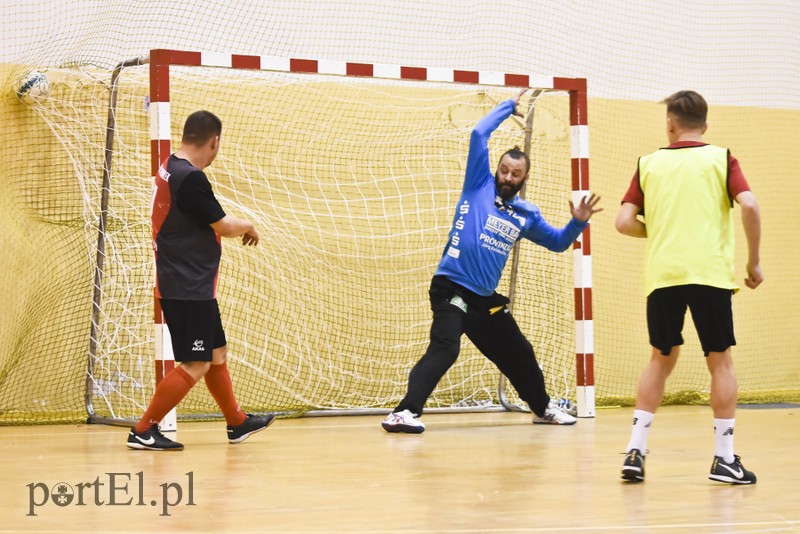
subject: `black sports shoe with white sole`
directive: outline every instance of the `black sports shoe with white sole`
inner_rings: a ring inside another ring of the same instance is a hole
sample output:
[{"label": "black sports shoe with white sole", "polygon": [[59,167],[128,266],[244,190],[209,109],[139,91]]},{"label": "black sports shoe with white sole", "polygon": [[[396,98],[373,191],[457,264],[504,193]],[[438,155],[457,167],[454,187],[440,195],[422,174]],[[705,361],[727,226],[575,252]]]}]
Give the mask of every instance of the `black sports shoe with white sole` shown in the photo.
[{"label": "black sports shoe with white sole", "polygon": [[249,436],[266,428],[274,421],[275,415],[270,413],[263,416],[257,416],[250,414],[246,414],[247,417],[243,423],[237,426],[227,426],[227,435],[229,443],[235,444],[240,443],[249,437]]},{"label": "black sports shoe with white sole", "polygon": [[157,424],[154,424],[143,433],[137,433],[134,428],[130,431],[127,442],[127,446],[132,449],[143,450],[168,451],[179,451],[184,449],[183,444],[171,440],[164,436],[160,431]]},{"label": "black sports shoe with white sole", "polygon": [[638,449],[633,449],[627,453],[622,469],[621,479],[631,482],[643,482],[645,473],[644,466],[645,458]]},{"label": "black sports shoe with white sole", "polygon": [[725,462],[723,458],[715,455],[710,472],[709,479],[721,482],[736,484],[752,484],[756,483],[757,479],[754,473],[744,468],[738,455],[734,455],[734,461],[730,463]]}]

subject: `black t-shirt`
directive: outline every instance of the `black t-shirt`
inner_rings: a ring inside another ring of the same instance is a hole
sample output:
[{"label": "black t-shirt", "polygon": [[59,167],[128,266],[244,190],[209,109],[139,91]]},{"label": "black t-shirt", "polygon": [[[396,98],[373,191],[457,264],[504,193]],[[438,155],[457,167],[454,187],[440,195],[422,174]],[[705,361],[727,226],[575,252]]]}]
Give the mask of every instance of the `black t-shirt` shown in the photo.
[{"label": "black t-shirt", "polygon": [[154,248],[156,260],[156,294],[159,298],[185,300],[210,300],[216,297],[216,282],[221,254],[221,239],[209,225],[225,217],[225,213],[215,197],[205,174],[186,160],[171,155],[160,168],[156,177],[151,216]]}]

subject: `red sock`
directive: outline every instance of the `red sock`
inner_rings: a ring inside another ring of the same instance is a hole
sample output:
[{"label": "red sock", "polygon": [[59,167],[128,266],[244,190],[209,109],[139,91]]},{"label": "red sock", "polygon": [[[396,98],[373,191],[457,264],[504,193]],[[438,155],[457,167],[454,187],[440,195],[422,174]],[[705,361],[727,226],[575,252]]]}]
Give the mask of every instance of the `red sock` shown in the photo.
[{"label": "red sock", "polygon": [[193,387],[196,381],[181,366],[177,366],[165,376],[159,383],[149,406],[140,420],[135,427],[135,432],[140,433],[144,432],[154,424],[159,423],[169,411],[177,405]]},{"label": "red sock", "polygon": [[240,408],[237,402],[233,391],[232,382],[227,367],[227,363],[225,362],[219,365],[211,365],[210,370],[206,373],[205,378],[206,385],[209,391],[212,395],[225,416],[227,424],[231,426],[237,426],[243,423],[246,419],[246,415]]}]

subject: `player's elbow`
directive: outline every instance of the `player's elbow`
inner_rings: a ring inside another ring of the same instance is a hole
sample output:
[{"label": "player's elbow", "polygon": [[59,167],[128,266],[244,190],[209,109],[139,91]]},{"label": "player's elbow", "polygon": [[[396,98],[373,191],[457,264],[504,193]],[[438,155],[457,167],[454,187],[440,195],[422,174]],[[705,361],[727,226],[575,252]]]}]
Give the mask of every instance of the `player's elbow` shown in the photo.
[{"label": "player's elbow", "polygon": [[622,206],[617,214],[615,221],[615,227],[617,231],[627,236],[640,237],[645,237],[646,233],[643,223],[637,218],[640,210],[638,206],[629,202],[623,202]]},{"label": "player's elbow", "polygon": [[559,253],[563,252],[569,249],[574,243],[578,236],[573,238],[572,235],[563,234],[561,235],[555,235],[545,247],[552,252]]},{"label": "player's elbow", "polygon": [[487,138],[489,134],[485,131],[485,128],[482,128],[480,124],[477,124],[471,133],[470,146],[480,146],[485,138]]},{"label": "player's elbow", "polygon": [[618,216],[615,221],[615,227],[618,232],[622,234],[628,234],[630,230],[630,221],[626,218]]},{"label": "player's elbow", "polygon": [[230,227],[226,225],[214,225],[212,227],[217,234],[222,237],[232,237]]},{"label": "player's elbow", "polygon": [[645,227],[641,222],[636,219],[630,220],[631,219],[615,220],[615,227],[619,233],[631,237],[646,237],[647,235]]},{"label": "player's elbow", "polygon": [[235,230],[238,230],[229,226],[224,226],[221,231],[216,232],[221,236],[227,238],[238,237],[241,233]]},{"label": "player's elbow", "polygon": [[211,224],[211,226],[216,233],[223,237],[236,237],[241,234],[238,227],[235,223],[235,219],[228,215],[216,222]]}]

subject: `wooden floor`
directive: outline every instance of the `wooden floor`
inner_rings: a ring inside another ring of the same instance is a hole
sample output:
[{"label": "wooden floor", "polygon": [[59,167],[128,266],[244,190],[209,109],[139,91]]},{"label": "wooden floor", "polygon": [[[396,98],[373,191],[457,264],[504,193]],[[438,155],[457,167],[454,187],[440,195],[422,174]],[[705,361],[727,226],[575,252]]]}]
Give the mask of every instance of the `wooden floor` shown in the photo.
[{"label": "wooden floor", "polygon": [[358,532],[363,533],[688,532],[800,532],[800,408],[741,409],[737,412],[736,447],[745,465],[759,476],[756,486],[732,487],[706,479],[714,451],[710,411],[705,407],[669,407],[660,409],[651,431],[644,484],[622,484],[619,474],[631,422],[631,409],[599,410],[596,419],[582,419],[573,428],[532,425],[527,414],[513,413],[425,415],[428,430],[422,435],[388,435],[379,426],[382,416],[284,419],[239,445],[227,444],[223,422],[180,423],[178,437],[187,449],[171,453],[127,450],[125,428],[83,425],[0,428],[0,532]]}]

